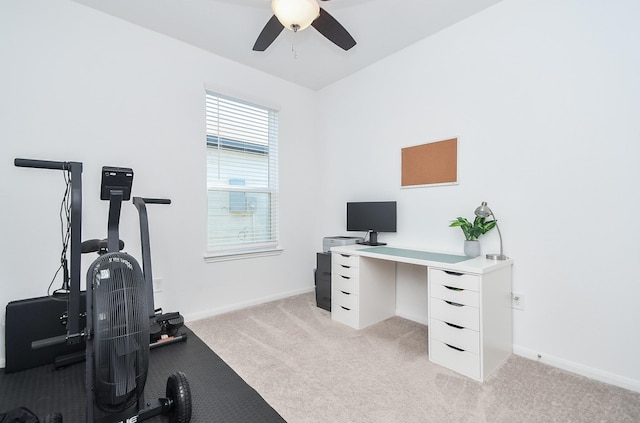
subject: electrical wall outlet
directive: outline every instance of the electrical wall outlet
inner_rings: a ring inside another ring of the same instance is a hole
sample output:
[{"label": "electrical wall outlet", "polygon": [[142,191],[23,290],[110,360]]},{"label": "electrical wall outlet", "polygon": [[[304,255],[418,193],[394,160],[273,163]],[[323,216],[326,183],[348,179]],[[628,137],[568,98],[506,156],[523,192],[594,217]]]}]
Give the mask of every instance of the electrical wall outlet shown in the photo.
[{"label": "electrical wall outlet", "polygon": [[153,278],[153,291],[154,293],[158,293],[163,291],[163,279],[161,278]]},{"label": "electrical wall outlet", "polygon": [[520,310],[524,310],[524,298],[523,294],[517,292],[513,292],[512,295],[512,308],[515,309]]}]

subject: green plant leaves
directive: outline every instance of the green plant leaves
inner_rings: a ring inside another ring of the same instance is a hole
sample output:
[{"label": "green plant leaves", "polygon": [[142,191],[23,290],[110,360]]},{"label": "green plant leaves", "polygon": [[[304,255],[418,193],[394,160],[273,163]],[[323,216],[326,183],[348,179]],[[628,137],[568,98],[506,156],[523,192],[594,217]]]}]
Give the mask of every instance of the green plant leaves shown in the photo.
[{"label": "green plant leaves", "polygon": [[467,219],[463,217],[457,217],[456,220],[452,221],[449,226],[452,227],[460,227],[464,234],[466,240],[475,240],[479,237],[495,227],[496,224],[496,220],[485,221],[484,217],[477,216],[472,223]]}]

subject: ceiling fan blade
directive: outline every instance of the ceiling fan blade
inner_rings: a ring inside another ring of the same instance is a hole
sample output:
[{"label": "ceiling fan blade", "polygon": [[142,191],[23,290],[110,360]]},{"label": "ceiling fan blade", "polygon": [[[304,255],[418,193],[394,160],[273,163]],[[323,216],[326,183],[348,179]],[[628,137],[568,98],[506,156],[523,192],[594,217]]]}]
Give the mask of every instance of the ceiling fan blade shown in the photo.
[{"label": "ceiling fan blade", "polygon": [[312,22],[312,26],[328,39],[338,46],[345,50],[348,50],[357,44],[356,42],[343,26],[327,12],[322,8],[320,8],[320,14],[318,18]]},{"label": "ceiling fan blade", "polygon": [[253,47],[253,51],[265,51],[269,47],[282,31],[284,27],[279,21],[274,14],[267,23],[261,32],[256,41]]}]

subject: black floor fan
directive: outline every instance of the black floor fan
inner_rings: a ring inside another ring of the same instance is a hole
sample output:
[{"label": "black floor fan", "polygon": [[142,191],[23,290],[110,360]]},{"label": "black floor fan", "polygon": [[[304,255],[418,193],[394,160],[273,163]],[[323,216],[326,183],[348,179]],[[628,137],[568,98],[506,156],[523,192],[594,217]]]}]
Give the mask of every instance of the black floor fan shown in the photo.
[{"label": "black floor fan", "polygon": [[[103,167],[102,174],[101,199],[109,201],[108,233],[108,252],[98,257],[88,269],[86,288],[87,313],[85,330],[79,330],[80,254],[81,207],[82,201],[81,180],[82,164],[75,162],[48,162],[36,160],[15,159],[16,166],[64,170],[69,171],[71,180],[71,259],[70,288],[67,335],[34,342],[32,348],[42,348],[64,342],[81,342],[84,338],[86,345],[86,373],[87,423],[102,423],[139,422],[161,414],[170,415],[173,423],[188,423],[191,418],[191,395],[187,377],[181,372],[172,373],[167,381],[166,398],[160,398],[152,404],[145,401],[144,393],[149,363],[149,301],[144,276],[137,261],[127,253],[119,251],[119,224],[122,201],[130,200],[133,172],[130,168]],[[62,423],[62,417],[58,412],[46,417],[45,422]]]}]

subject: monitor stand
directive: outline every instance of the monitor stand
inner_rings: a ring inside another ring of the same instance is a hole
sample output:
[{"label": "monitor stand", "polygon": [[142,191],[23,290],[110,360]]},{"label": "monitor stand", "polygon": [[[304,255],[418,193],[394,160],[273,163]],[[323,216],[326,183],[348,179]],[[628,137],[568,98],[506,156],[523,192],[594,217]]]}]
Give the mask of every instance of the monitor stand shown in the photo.
[{"label": "monitor stand", "polygon": [[386,243],[378,242],[377,239],[378,232],[374,231],[369,231],[369,241],[362,242],[358,242],[358,244],[364,245],[375,246],[379,246],[386,245]]}]

